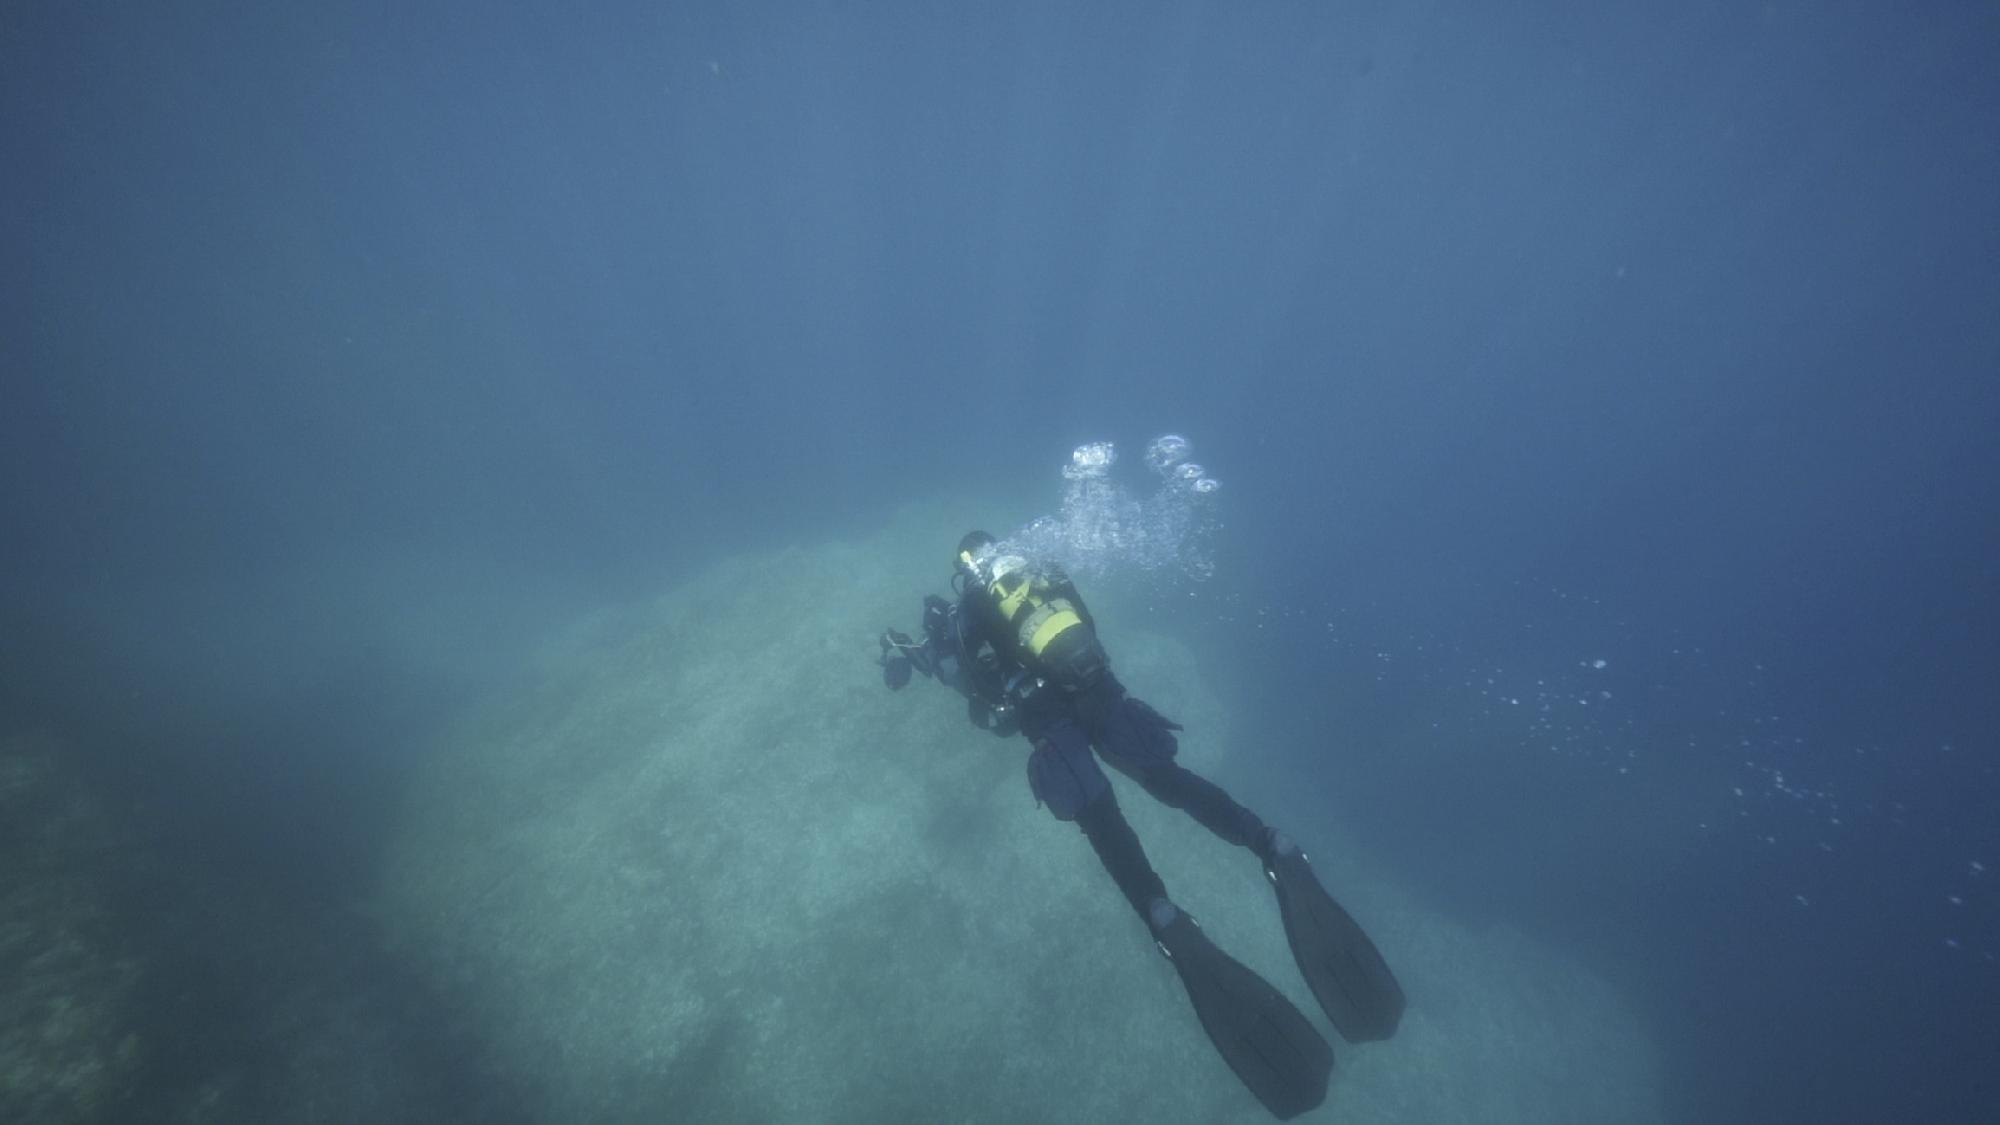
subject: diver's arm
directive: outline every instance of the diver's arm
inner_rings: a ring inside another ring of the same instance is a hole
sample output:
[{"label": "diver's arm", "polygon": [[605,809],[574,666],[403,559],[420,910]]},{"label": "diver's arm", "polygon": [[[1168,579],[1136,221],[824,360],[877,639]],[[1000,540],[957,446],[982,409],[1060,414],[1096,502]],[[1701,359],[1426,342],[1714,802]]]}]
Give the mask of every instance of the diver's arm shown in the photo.
[{"label": "diver's arm", "polygon": [[968,696],[990,706],[1002,706],[1005,701],[1005,684],[1013,663],[1002,646],[992,639],[989,622],[982,612],[982,599],[966,598],[958,606],[956,634],[961,675]]},{"label": "diver's arm", "polygon": [[991,708],[1002,708],[1006,703],[1005,683],[1009,673],[1003,670],[1000,660],[975,659],[967,670],[964,682],[968,696]]},{"label": "diver's arm", "polygon": [[952,632],[957,647],[959,671],[957,686],[967,700],[968,719],[977,727],[1003,737],[1018,731],[1013,708],[1007,697],[1006,686],[1012,664],[1003,645],[993,643],[985,629],[988,625],[976,608],[961,603]]}]

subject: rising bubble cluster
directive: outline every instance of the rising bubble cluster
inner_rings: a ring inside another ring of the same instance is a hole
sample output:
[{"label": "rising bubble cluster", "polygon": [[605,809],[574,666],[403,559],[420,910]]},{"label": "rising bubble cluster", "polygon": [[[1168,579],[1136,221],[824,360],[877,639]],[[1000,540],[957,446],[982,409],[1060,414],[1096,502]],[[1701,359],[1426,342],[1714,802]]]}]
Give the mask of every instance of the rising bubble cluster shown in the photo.
[{"label": "rising bubble cluster", "polygon": [[1151,440],[1143,459],[1155,481],[1143,490],[1113,474],[1119,458],[1112,442],[1091,442],[1075,448],[1061,472],[1064,483],[1059,512],[1038,518],[1005,540],[1005,548],[1029,557],[1060,564],[1075,575],[1097,577],[1122,572],[1207,578],[1214,570],[1209,544],[1217,522],[1213,499],[1221,485],[1199,464],[1190,460],[1191,444],[1180,434],[1165,434]]}]

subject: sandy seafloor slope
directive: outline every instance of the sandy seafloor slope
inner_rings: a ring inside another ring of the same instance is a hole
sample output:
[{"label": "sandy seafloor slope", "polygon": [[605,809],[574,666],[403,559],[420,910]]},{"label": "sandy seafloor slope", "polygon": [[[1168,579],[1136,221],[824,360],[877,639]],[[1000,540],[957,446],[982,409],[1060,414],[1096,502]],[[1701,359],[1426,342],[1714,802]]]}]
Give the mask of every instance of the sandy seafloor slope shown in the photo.
[{"label": "sandy seafloor slope", "polygon": [[[972,729],[956,697],[921,678],[898,694],[885,690],[871,658],[882,625],[913,625],[920,593],[944,590],[946,549],[962,528],[945,511],[909,509],[872,537],[732,560],[643,604],[597,615],[550,645],[524,688],[464,718],[411,795],[381,895],[394,946],[472,1014],[489,1051],[554,1121],[1266,1121],[1207,1043],[1172,973],[1076,831],[1036,807],[1025,785],[1025,744]],[[1660,1119],[1658,1055],[1619,996],[1566,959],[1511,932],[1475,931],[1429,912],[1370,872],[1336,825],[1313,818],[1309,792],[1246,788],[1230,726],[1192,651],[1128,618],[1107,598],[1098,614],[1121,677],[1187,727],[1182,758],[1303,839],[1332,889],[1372,932],[1413,998],[1401,1032],[1391,1043],[1339,1049],[1340,1071],[1319,1119],[1347,1122],[1642,1122]],[[1122,801],[1173,893],[1222,945],[1319,1016],[1286,951],[1275,905],[1255,862],[1118,778]]]}]

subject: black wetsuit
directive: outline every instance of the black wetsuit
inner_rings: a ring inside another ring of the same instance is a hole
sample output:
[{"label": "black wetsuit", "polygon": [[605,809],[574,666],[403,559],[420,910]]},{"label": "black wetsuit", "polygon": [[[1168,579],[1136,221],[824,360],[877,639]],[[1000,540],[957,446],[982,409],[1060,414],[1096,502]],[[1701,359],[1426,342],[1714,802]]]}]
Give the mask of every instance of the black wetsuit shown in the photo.
[{"label": "black wetsuit", "polygon": [[1036,666],[1045,662],[1028,660],[990,597],[974,584],[963,590],[956,615],[958,638],[967,663],[985,647],[994,653],[993,669],[1034,749],[1027,763],[1033,795],[1060,820],[1077,822],[1118,886],[1144,920],[1152,900],[1168,896],[1119,806],[1097,757],[1130,778],[1163,804],[1183,810],[1228,843],[1257,850],[1267,841],[1264,822],[1213,783],[1178,764],[1175,731],[1182,728],[1127,692],[1114,675],[1095,637],[1095,625],[1071,581],[1059,572],[1043,572],[1053,592],[1072,603],[1088,632],[1087,645],[1073,646],[1060,667]]}]

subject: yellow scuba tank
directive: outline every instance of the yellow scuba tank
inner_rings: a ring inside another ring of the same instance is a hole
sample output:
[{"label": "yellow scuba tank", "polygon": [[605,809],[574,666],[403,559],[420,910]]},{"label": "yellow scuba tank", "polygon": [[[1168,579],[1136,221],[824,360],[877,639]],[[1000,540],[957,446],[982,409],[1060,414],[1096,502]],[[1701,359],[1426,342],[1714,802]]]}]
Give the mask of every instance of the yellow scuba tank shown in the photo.
[{"label": "yellow scuba tank", "polygon": [[1006,623],[1024,661],[1068,688],[1082,686],[1106,665],[1093,632],[1070,599],[1062,595],[1048,579],[1018,555],[993,557],[985,569],[985,590]]}]

